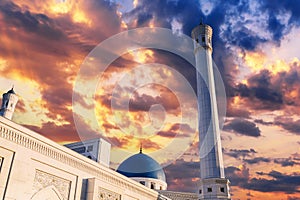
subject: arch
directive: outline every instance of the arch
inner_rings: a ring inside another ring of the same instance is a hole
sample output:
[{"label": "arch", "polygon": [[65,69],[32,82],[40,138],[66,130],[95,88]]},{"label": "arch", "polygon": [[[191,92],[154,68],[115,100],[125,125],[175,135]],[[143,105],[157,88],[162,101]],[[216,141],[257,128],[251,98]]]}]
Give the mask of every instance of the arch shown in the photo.
[{"label": "arch", "polygon": [[45,188],[44,188],[36,193],[31,197],[31,200],[62,200],[64,199],[60,194],[55,187],[56,186],[50,185],[52,186],[49,186]]}]

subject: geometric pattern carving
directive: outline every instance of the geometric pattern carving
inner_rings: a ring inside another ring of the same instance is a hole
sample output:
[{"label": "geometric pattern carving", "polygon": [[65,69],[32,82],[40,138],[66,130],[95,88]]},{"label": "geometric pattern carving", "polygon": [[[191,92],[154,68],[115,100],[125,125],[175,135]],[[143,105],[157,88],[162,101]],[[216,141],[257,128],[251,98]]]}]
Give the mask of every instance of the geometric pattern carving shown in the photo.
[{"label": "geometric pattern carving", "polygon": [[[166,191],[166,190],[164,191],[158,191],[158,192],[166,197],[167,197],[173,200],[180,200],[184,199],[191,200],[198,200],[199,198],[198,194],[194,193],[180,192]],[[164,199],[163,197],[162,199]]]},{"label": "geometric pattern carving", "polygon": [[119,194],[106,189],[99,187],[98,190],[98,200],[121,200],[121,195]]},{"label": "geometric pattern carving", "polygon": [[66,180],[57,176],[52,175],[39,170],[36,170],[33,186],[33,194],[35,194],[47,187],[52,186],[55,188],[62,198],[64,200],[68,200],[70,191],[71,181]]}]

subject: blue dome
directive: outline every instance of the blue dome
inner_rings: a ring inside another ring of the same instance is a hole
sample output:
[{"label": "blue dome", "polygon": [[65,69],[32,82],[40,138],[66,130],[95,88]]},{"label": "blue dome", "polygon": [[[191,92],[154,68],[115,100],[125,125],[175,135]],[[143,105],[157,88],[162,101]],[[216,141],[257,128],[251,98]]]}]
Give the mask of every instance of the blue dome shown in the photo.
[{"label": "blue dome", "polygon": [[117,172],[121,173],[127,177],[137,177],[152,178],[161,180],[165,182],[166,182],[165,175],[165,174],[161,166],[152,158],[151,157],[140,152],[140,153],[134,155],[128,158],[120,164],[117,170]]}]

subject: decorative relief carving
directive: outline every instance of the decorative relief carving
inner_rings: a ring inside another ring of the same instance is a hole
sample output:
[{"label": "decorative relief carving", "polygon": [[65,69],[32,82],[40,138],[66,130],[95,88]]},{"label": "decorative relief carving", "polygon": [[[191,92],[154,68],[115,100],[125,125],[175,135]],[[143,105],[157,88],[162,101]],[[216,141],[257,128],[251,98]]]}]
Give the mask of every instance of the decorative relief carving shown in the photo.
[{"label": "decorative relief carving", "polygon": [[63,200],[68,200],[70,191],[71,181],[66,180],[62,178],[44,172],[39,170],[36,170],[33,186],[33,194],[35,194],[41,190],[45,188],[50,186],[54,186],[60,194],[62,196]]},{"label": "decorative relief carving", "polygon": [[193,193],[178,192],[166,191],[159,191],[159,193],[173,200],[180,200],[184,199],[193,200],[198,200],[199,198],[199,196],[197,194]]},{"label": "decorative relief carving", "polygon": [[119,194],[106,189],[99,187],[98,190],[98,200],[121,200],[121,195]]}]

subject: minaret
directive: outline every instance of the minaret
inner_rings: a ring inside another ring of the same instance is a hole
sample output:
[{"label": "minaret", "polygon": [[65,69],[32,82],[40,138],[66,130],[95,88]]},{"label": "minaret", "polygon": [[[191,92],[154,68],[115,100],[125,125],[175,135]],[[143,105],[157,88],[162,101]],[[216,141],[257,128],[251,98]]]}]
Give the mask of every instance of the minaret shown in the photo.
[{"label": "minaret", "polygon": [[18,98],[13,89],[13,86],[12,89],[8,91],[9,92],[3,94],[1,110],[0,111],[0,116],[2,116],[6,118],[11,120],[15,109],[16,103],[17,105]]},{"label": "minaret", "polygon": [[199,138],[200,144],[199,146],[200,150],[200,190],[199,188],[200,199],[210,200],[225,199],[230,199],[229,186],[229,180],[225,178],[223,161],[221,144],[219,123],[215,85],[212,58],[212,28],[208,25],[201,23],[192,30],[192,37],[194,41],[194,52],[196,61],[197,73],[197,85],[198,107],[199,112],[198,117]]}]

